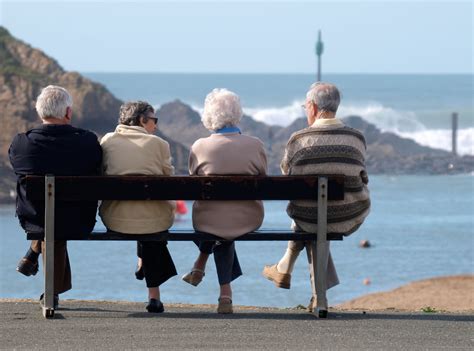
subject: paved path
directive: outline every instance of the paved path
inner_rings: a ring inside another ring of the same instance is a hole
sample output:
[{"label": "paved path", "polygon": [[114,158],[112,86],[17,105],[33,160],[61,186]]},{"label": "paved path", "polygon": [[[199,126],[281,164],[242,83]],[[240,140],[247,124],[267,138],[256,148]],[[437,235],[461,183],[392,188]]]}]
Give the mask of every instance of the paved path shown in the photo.
[{"label": "paved path", "polygon": [[214,312],[216,306],[208,305],[193,306],[185,305],[166,306],[165,314],[155,315],[144,312],[144,304],[131,303],[81,301],[62,301],[54,320],[44,320],[37,302],[0,300],[0,349],[49,349],[53,350],[128,349],[226,349],[313,350],[320,349],[343,350],[366,349],[379,350],[415,350],[419,349],[440,350],[453,349],[474,350],[474,315],[382,312],[372,313],[331,311],[327,320],[317,319],[305,311],[292,309],[236,308],[236,314],[227,316],[219,315]]}]

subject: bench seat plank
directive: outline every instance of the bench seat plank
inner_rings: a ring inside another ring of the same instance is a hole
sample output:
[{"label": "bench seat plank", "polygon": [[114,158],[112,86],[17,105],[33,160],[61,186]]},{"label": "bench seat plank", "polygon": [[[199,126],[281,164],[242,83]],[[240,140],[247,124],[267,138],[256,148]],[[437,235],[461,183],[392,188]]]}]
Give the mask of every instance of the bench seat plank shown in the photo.
[{"label": "bench seat plank", "polygon": [[[67,239],[72,240],[105,241],[190,241],[194,240],[211,241],[217,240],[224,241],[223,239],[208,233],[198,232],[191,230],[170,230],[168,231],[150,234],[126,234],[110,231],[95,231],[90,234],[79,239]],[[317,235],[303,232],[297,232],[278,230],[258,230],[246,234],[235,239],[235,241],[272,241],[305,240],[303,241],[316,240]],[[42,240],[44,235],[40,233],[27,233],[27,240]],[[343,240],[343,235],[338,233],[327,233],[327,240]]]},{"label": "bench seat plank", "polygon": [[[226,176],[55,176],[55,194],[56,200],[70,201],[93,200],[228,200],[302,200],[308,199],[316,200],[318,192],[318,181],[317,176],[245,176],[230,175]],[[27,198],[31,200],[44,200],[44,186],[45,178],[41,176],[27,176]],[[328,200],[344,200],[344,176],[329,176],[328,187]]]}]

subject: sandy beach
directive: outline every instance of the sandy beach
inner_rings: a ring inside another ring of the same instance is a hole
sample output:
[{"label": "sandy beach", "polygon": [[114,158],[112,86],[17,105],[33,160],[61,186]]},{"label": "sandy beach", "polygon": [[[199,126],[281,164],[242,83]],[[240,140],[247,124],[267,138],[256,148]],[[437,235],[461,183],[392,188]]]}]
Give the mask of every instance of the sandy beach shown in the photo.
[{"label": "sandy beach", "polygon": [[474,275],[460,275],[456,276],[439,277],[413,282],[390,291],[377,293],[369,294],[335,306],[335,309],[342,310],[356,310],[379,311],[387,310],[406,311],[415,311],[460,312],[474,313]]}]

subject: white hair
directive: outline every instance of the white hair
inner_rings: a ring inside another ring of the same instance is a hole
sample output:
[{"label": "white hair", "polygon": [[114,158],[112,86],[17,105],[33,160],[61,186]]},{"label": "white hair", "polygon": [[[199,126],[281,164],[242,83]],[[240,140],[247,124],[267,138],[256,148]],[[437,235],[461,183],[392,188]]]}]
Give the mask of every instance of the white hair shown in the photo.
[{"label": "white hair", "polygon": [[328,83],[321,82],[317,82],[312,85],[307,93],[306,97],[317,105],[319,110],[324,111],[332,112],[336,112],[340,103],[340,95],[339,91],[335,85]]},{"label": "white hair", "polygon": [[37,99],[36,104],[36,108],[37,112],[41,119],[51,118],[55,118],[62,119],[66,115],[67,107],[72,107],[73,102],[71,96],[67,90],[59,86],[49,85],[43,89]]},{"label": "white hair", "polygon": [[201,119],[204,126],[209,130],[214,131],[227,126],[228,127],[237,126],[241,119],[243,114],[240,102],[240,99],[238,95],[226,89],[214,89],[206,96],[203,114]]}]

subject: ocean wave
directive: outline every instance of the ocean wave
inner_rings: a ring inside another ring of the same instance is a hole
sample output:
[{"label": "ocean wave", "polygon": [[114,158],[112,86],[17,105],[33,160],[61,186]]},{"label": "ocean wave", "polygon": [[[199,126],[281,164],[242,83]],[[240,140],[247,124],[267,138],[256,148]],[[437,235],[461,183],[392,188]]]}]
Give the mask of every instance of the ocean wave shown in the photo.
[{"label": "ocean wave", "polygon": [[304,112],[302,106],[304,100],[300,101],[294,101],[289,105],[282,107],[258,108],[244,108],[244,113],[248,115],[253,117],[255,120],[269,124],[277,125],[285,127],[292,123],[294,120],[304,116]]},{"label": "ocean wave", "polygon": [[[414,140],[421,145],[451,151],[452,147],[452,131],[448,129],[438,129],[436,130],[429,130],[398,133],[401,137],[409,138]],[[458,129],[457,142],[457,152],[461,155],[474,155],[474,128]]]},{"label": "ocean wave", "polygon": [[[436,129],[427,127],[426,125],[419,121],[417,113],[412,111],[398,110],[388,107],[376,102],[369,102],[371,103],[361,104],[344,103],[339,107],[337,115],[343,118],[352,115],[356,115],[361,117],[368,122],[373,124],[383,132],[391,132],[403,137],[412,139],[421,145],[451,151],[451,129]],[[252,117],[258,121],[273,125],[286,126],[290,124],[296,119],[304,116],[304,112],[301,106],[305,100],[295,100],[291,104],[281,107],[244,108],[244,113]],[[462,155],[474,155],[474,128],[464,128],[458,130],[458,143],[457,145],[458,153]],[[194,105],[192,108],[202,114],[204,107]]]}]

